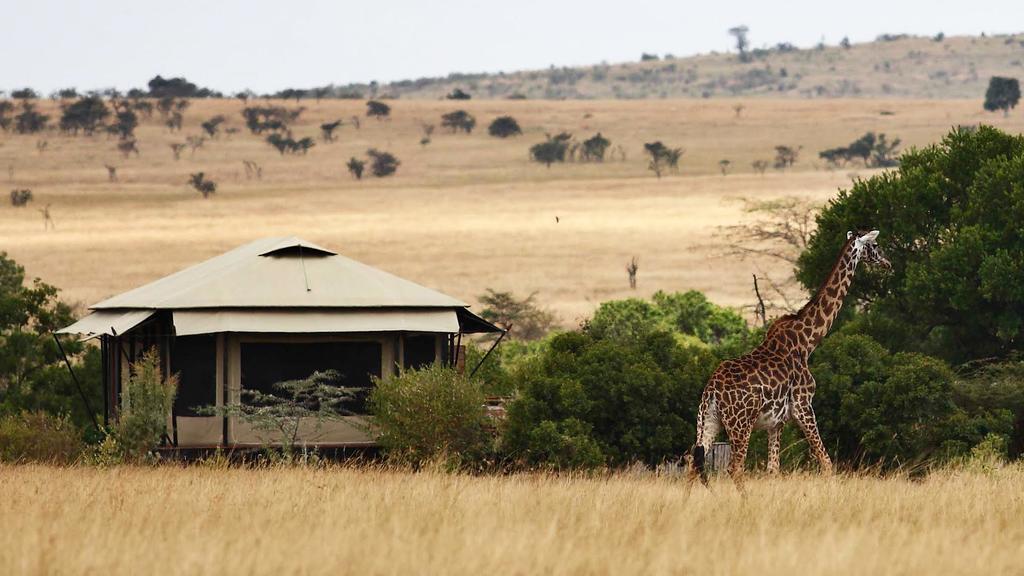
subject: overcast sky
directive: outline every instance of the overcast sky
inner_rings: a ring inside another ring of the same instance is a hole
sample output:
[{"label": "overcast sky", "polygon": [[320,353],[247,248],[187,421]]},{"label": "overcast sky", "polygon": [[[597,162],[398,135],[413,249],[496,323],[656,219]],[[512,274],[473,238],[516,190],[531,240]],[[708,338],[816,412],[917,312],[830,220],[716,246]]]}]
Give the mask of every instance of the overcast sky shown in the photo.
[{"label": "overcast sky", "polygon": [[803,0],[704,2],[636,0],[510,0],[503,2],[483,0],[293,0],[286,2],[266,0],[12,0],[3,2],[4,33],[0,35],[0,89],[30,86],[45,93],[57,88],[72,86],[81,89],[142,87],[152,75],[184,76],[200,85],[228,92],[249,88],[259,92],[298,87],[436,76],[454,72],[492,72],[637,60],[641,52],[672,53],[678,56],[732,48],[729,27],[747,24],[753,47],[784,42],[807,47],[823,39],[833,45],[846,35],[854,42],[871,40],[880,33],[945,34],[1011,33],[1024,30],[1024,3],[1020,0],[987,0],[983,2],[944,0],[864,0],[853,3]]}]

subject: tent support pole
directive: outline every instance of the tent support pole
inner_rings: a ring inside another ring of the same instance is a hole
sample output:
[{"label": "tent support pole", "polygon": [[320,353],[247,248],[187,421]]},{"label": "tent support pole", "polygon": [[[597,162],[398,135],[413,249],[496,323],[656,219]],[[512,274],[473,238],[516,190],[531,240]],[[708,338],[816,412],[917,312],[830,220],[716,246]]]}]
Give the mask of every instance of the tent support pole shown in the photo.
[{"label": "tent support pole", "polygon": [[470,372],[469,379],[471,379],[493,351],[504,338],[507,334],[507,330],[503,330],[498,338],[492,345],[485,354],[478,362],[474,369]]},{"label": "tent support pole", "polygon": [[57,335],[52,334],[54,340],[61,354],[69,372],[73,380],[94,426],[98,432],[102,431],[96,419],[95,415],[83,390],[75,372],[72,367],[65,351]]}]

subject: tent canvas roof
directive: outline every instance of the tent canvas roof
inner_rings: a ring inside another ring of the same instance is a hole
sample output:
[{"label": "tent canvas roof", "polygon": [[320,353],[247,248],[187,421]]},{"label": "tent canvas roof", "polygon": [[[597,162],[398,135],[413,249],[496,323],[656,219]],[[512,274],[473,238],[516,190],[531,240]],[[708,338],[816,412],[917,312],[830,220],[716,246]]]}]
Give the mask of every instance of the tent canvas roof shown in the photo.
[{"label": "tent canvas roof", "polygon": [[276,237],[257,240],[168,276],[93,305],[92,310],[119,309],[285,308],[464,308],[467,304],[441,293],[348,258],[296,237]]}]

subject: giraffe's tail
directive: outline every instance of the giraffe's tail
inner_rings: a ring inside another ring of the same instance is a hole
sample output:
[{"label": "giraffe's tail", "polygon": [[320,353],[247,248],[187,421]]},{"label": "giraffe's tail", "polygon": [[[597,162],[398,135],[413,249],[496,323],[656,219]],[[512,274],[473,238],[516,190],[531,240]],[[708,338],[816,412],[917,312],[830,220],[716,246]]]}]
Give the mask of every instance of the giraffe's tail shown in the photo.
[{"label": "giraffe's tail", "polygon": [[719,431],[719,417],[717,411],[716,401],[712,392],[706,389],[702,397],[698,412],[696,432],[696,442],[691,451],[691,462],[693,474],[698,476],[706,486],[708,482],[708,475],[706,467],[706,459],[708,449],[714,441]]}]

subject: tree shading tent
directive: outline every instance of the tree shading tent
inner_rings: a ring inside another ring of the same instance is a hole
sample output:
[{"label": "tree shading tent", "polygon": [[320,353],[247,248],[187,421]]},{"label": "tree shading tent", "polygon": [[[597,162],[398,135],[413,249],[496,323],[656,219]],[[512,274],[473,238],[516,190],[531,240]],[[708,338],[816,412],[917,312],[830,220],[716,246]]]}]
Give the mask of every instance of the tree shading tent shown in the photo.
[{"label": "tree shading tent", "polygon": [[358,390],[347,409],[354,414],[301,432],[304,443],[323,446],[356,446],[373,444],[362,423],[363,403],[375,377],[388,378],[407,368],[436,363],[459,365],[462,334],[501,332],[497,327],[468,311],[468,305],[454,298],[345,257],[296,237],[260,239],[138,288],[92,305],[92,313],[58,332],[99,338],[102,346],[105,420],[117,419],[130,364],[153,346],[159,351],[164,372],[179,374],[179,392],[169,419],[170,443],[181,448],[260,445],[268,442],[238,418],[206,415],[200,408],[211,406],[222,407],[243,402],[242,390],[272,391],[276,382],[307,377],[316,370],[335,370],[340,376],[339,385]]}]

